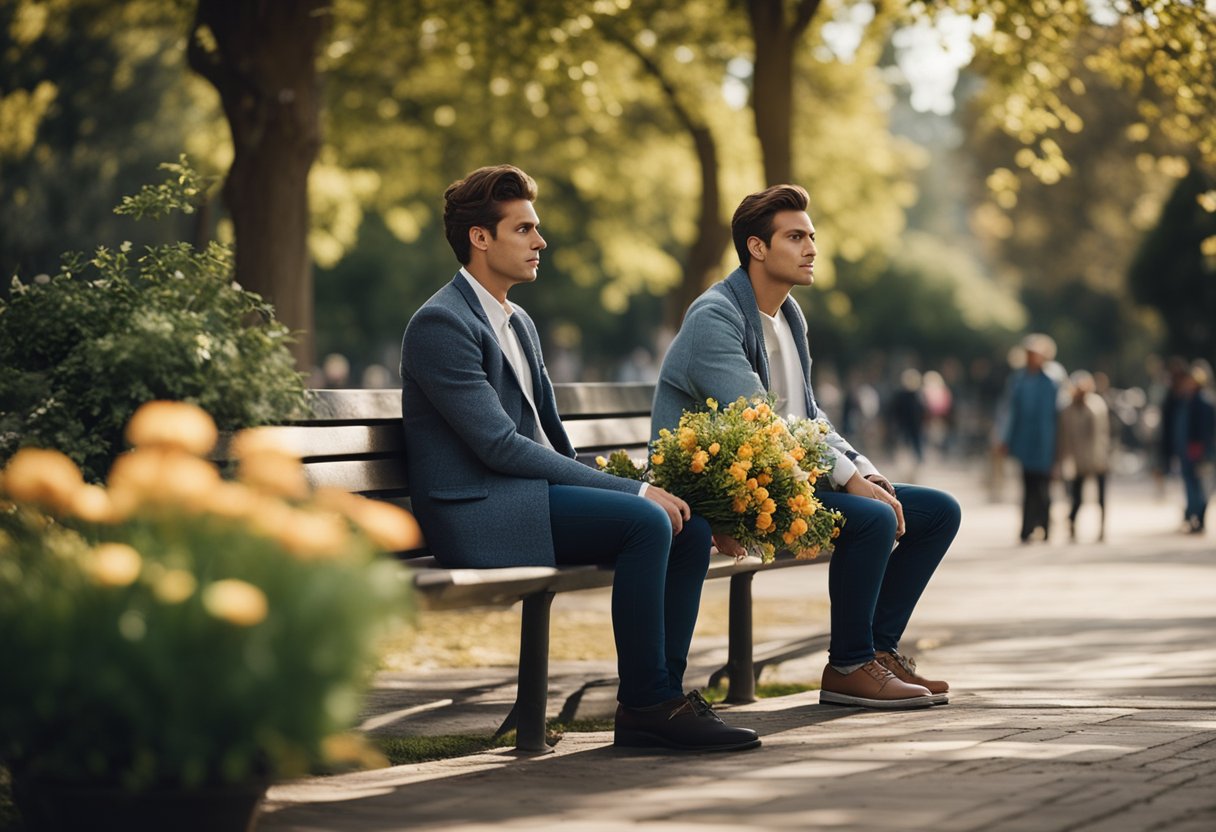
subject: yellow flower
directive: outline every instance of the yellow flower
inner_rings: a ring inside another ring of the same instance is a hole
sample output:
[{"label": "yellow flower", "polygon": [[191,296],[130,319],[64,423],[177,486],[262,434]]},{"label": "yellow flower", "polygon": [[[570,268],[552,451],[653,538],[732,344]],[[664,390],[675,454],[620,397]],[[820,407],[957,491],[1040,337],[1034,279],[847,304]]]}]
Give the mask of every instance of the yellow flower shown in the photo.
[{"label": "yellow flower", "polygon": [[733,478],[739,482],[743,482],[747,479],[748,465],[740,462],[734,462],[729,469],[729,473]]},{"label": "yellow flower", "polygon": [[758,482],[756,478],[749,478],[746,483],[748,489],[754,491],[758,488]]},{"label": "yellow flower", "polygon": [[190,572],[180,569],[170,569],[160,576],[153,584],[153,594],[162,602],[168,604],[180,603],[190,597],[196,589],[197,581]]},{"label": "yellow flower", "polygon": [[721,448],[720,443],[714,442],[708,446],[708,451],[711,456],[715,456],[719,453]]},{"label": "yellow flower", "polygon": [[758,504],[758,509],[761,513],[770,515],[776,512],[776,507],[775,502],[771,499],[766,499]]},{"label": "yellow flower", "polygon": [[664,455],[660,453],[656,453],[652,455],[651,460],[652,464],[657,466],[663,464],[665,459]]},{"label": "yellow flower", "polygon": [[757,517],[755,525],[757,529],[763,531],[768,529],[772,526],[773,522],[771,514],[761,512]]},{"label": "yellow flower", "polygon": [[350,528],[339,514],[329,511],[308,511],[289,509],[284,516],[286,522],[276,523],[269,530],[264,526],[262,531],[269,531],[270,535],[294,555],[303,560],[340,557],[347,553],[350,542]]},{"label": "yellow flower", "polygon": [[732,505],[732,510],[734,513],[741,514],[747,510],[748,502],[745,497],[737,496],[733,498]]},{"label": "yellow flower", "polygon": [[368,499],[337,488],[325,487],[317,489],[314,500],[318,506],[330,508],[343,514],[361,528],[375,544],[386,551],[397,552],[415,549],[423,544],[420,526],[411,514],[398,506],[382,501]]},{"label": "yellow flower", "polygon": [[[768,490],[762,487],[757,487],[753,496],[753,499],[758,503],[767,500],[769,496]],[[749,479],[749,487],[751,481]]]},{"label": "yellow flower", "polygon": [[805,456],[805,449],[800,446],[796,446],[796,447],[792,449],[790,453],[796,461],[801,461]]},{"label": "yellow flower", "polygon": [[709,454],[703,450],[698,450],[693,456],[690,466],[690,470],[694,473],[702,473],[704,470],[709,458]]},{"label": "yellow flower", "polygon": [[794,536],[799,537],[806,533],[808,529],[808,524],[801,518],[795,518],[790,525],[789,530]]},{"label": "yellow flower", "polygon": [[601,468],[606,468],[608,464],[607,458],[601,455],[595,456],[596,465]]},{"label": "yellow flower", "polygon": [[840,535],[842,529],[838,526],[832,528],[831,537],[833,539],[837,539]]},{"label": "yellow flower", "polygon": [[56,509],[60,509],[70,506],[77,492],[84,485],[83,476],[73,461],[61,452],[34,448],[22,448],[13,455],[4,471],[4,488],[7,494],[18,502],[36,503]]},{"label": "yellow flower", "polygon": [[786,545],[791,545],[796,539],[798,536],[789,531],[788,531],[782,534],[782,539]]},{"label": "yellow flower", "polygon": [[92,550],[85,568],[96,582],[105,586],[121,587],[131,585],[138,577],[142,567],[142,559],[138,551],[124,543],[103,543]]},{"label": "yellow flower", "polygon": [[66,507],[66,513],[90,523],[104,523],[110,521],[113,516],[113,507],[110,497],[103,488],[93,485],[82,485],[72,496],[69,503]]},{"label": "yellow flower", "polygon": [[780,469],[790,469],[795,465],[795,461],[790,454],[786,453],[783,457],[778,466]]},{"label": "yellow flower", "polygon": [[680,447],[687,451],[690,451],[697,446],[697,438],[696,433],[692,428],[685,426],[678,429],[678,440]]},{"label": "yellow flower", "polygon": [[706,404],[709,409],[716,412],[718,410],[719,404],[716,399],[710,397],[706,399]]},{"label": "yellow flower", "polygon": [[125,518],[142,505],[174,505],[193,512],[206,511],[211,492],[221,484],[218,472],[212,464],[172,446],[139,447],[120,456],[111,468],[107,479],[115,519]]},{"label": "yellow flower", "polygon": [[796,559],[802,560],[807,559],[813,559],[817,557],[821,549],[818,544],[796,552]]},{"label": "yellow flower", "polygon": [[745,443],[738,448],[737,457],[740,459],[750,459],[754,454],[754,450],[751,445]]},{"label": "yellow flower", "polygon": [[757,415],[763,418],[767,418],[772,415],[772,410],[768,404],[762,402],[755,407]]},{"label": "yellow flower", "polygon": [[301,463],[298,457],[284,451],[267,448],[246,454],[240,458],[237,475],[240,480],[251,487],[269,494],[289,499],[302,500],[309,496],[309,486]]},{"label": "yellow flower", "polygon": [[128,422],[125,433],[126,440],[135,447],[157,446],[178,448],[196,456],[204,456],[215,446],[218,434],[214,421],[205,411],[193,404],[177,401],[151,401],[139,407]]},{"label": "yellow flower", "polygon": [[755,421],[758,415],[757,410],[752,407],[748,407],[741,413],[743,420],[750,422]]},{"label": "yellow flower", "polygon": [[204,607],[212,616],[238,626],[246,627],[253,626],[264,620],[268,612],[268,601],[264,592],[258,587],[239,579],[224,579],[212,583],[204,589],[202,597]]},{"label": "yellow flower", "polygon": [[773,479],[771,475],[767,473],[760,473],[757,478],[759,485],[764,486],[770,485]]}]

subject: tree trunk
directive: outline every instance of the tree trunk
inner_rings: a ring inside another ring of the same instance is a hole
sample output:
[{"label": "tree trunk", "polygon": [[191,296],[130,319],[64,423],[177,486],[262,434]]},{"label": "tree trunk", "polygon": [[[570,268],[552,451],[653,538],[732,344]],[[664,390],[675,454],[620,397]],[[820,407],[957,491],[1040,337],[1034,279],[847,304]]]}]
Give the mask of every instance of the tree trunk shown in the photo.
[{"label": "tree trunk", "polygon": [[757,135],[761,147],[766,185],[790,183],[794,178],[792,157],[793,79],[795,48],[820,5],[821,0],[801,0],[795,8],[793,21],[786,21],[785,0],[748,0],[747,7],[755,50],[751,103]]},{"label": "tree trunk", "polygon": [[664,322],[674,331],[678,329],[688,307],[715,277],[721,262],[722,252],[730,237],[729,229],[722,217],[721,197],[718,179],[719,166],[715,141],[709,128],[704,126],[690,127],[700,169],[701,187],[697,225],[697,236],[688,253],[684,266],[681,283],[676,292],[669,296]]},{"label": "tree trunk", "polygon": [[309,220],[308,175],[320,146],[320,81],[315,62],[319,44],[328,27],[331,11],[328,0],[199,0],[188,50],[190,65],[217,88],[232,134],[235,155],[222,192],[234,224],[236,243],[236,280],[245,288],[258,293],[274,305],[277,315],[299,338],[293,349],[300,370],[307,371],[313,363],[313,283],[308,247]]},{"label": "tree trunk", "polygon": [[697,223],[697,235],[685,260],[680,286],[668,297],[664,316],[666,325],[674,331],[678,329],[688,307],[715,276],[714,271],[719,265],[723,249],[730,237],[729,230],[722,216],[718,158],[715,139],[710,128],[694,116],[683,104],[673,83],[654,59],[639,48],[628,34],[606,27],[605,34],[635,56],[646,70],[659,84],[677,120],[692,138],[698,163],[701,183]]}]

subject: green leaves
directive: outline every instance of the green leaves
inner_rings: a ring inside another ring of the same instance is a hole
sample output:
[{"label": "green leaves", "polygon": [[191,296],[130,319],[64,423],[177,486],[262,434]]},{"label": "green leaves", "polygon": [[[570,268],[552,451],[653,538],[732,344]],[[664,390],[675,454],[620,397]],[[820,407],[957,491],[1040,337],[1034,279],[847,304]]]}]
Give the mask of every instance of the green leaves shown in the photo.
[{"label": "green leaves", "polygon": [[[91,258],[78,254],[66,255],[59,273],[48,279],[20,285],[0,309],[0,462],[26,444],[60,449],[73,458],[91,481],[100,480],[123,447],[121,429],[139,403],[158,398],[192,401],[211,413],[222,431],[284,419],[304,407],[304,387],[287,347],[289,331],[274,319],[272,308],[258,295],[241,289],[233,280],[233,254],[228,247],[213,242],[201,251],[181,241],[146,248],[143,254],[133,257],[130,244],[97,248]],[[140,217],[162,217],[179,210],[201,195],[207,183],[191,169],[184,155],[177,162],[160,166],[171,174],[166,181],[125,198],[116,211]]]}]

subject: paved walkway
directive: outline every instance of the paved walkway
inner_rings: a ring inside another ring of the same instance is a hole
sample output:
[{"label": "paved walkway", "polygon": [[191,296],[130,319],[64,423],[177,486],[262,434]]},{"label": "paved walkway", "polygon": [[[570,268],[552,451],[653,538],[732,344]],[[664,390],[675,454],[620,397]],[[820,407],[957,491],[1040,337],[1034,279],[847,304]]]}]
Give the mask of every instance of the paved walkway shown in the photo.
[{"label": "paved walkway", "polygon": [[[919,608],[905,647],[915,643],[923,668],[952,682],[951,705],[907,713],[880,713],[818,704],[814,691],[732,709],[729,720],[761,731],[764,747],[740,754],[676,756],[615,750],[609,733],[566,734],[553,755],[521,759],[506,751],[287,784],[273,788],[258,828],[312,830],[563,828],[567,830],[797,829],[815,827],[866,830],[1212,830],[1216,819],[1216,532],[1205,538],[1176,534],[1181,512],[1173,484],[1162,500],[1149,487],[1114,486],[1107,544],[1093,544],[1085,521],[1079,544],[1015,545],[1017,507],[987,503],[976,478],[943,475],[925,481],[953,488],[965,505],[963,531]],[[509,670],[482,669],[387,677],[377,695],[375,713],[401,731],[434,730],[435,701],[462,696],[460,684],[477,685],[461,724],[493,727],[509,699]],[[825,593],[826,569],[800,569],[756,578],[759,603],[792,605]],[[593,665],[555,667],[555,708],[574,682],[605,670]],[[816,679],[824,661],[821,653],[777,668],[779,678]],[[702,662],[711,661],[721,644],[694,645]]]}]

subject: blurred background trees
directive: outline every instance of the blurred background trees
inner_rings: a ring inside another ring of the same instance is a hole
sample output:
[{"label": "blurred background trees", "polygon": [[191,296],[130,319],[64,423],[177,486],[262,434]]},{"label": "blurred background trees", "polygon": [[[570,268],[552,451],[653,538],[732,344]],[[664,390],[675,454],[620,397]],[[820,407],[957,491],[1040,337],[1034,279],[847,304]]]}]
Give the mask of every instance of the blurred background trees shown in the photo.
[{"label": "blurred background trees", "polygon": [[929,366],[949,359],[998,361],[1026,327],[1053,332],[1067,361],[1132,381],[1154,349],[1212,357],[1214,232],[1213,3],[1067,0],[955,0],[875,3],[858,0],[469,0],[289,0],[271,5],[194,0],[11,0],[0,6],[0,269],[27,277],[56,271],[58,252],[121,241],[152,243],[108,209],[181,151],[226,183],[176,236],[201,243],[212,237],[236,241],[238,282],[275,302],[281,318],[303,336],[296,355],[305,368],[330,352],[348,357],[354,384],[373,365],[392,384],[403,324],[456,268],[442,235],[441,194],[447,183],[479,165],[511,160],[539,180],[538,212],[551,247],[539,282],[513,294],[540,322],[555,377],[610,378],[650,373],[690,299],[735,265],[727,225],[740,196],[780,178],[807,185],[822,248],[816,288],[799,297],[810,313],[816,358],[843,373],[883,354]]}]

